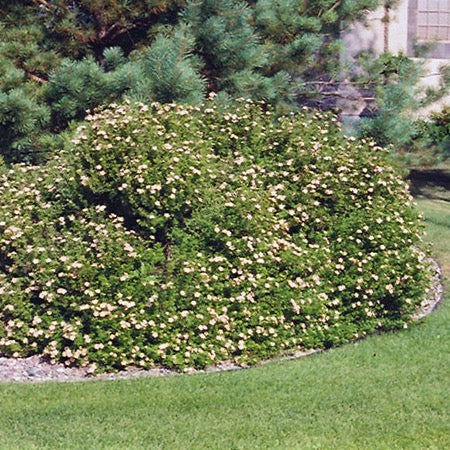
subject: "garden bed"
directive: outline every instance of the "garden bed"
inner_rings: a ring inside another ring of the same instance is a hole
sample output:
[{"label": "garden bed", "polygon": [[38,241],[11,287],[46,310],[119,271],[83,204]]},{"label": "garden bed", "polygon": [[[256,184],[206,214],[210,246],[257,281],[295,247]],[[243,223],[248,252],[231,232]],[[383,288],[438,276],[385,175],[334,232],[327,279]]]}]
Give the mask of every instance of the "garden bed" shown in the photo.
[{"label": "garden bed", "polygon": [[94,373],[101,371],[122,371],[129,367],[170,369],[188,371],[229,364],[245,367],[284,354],[332,347],[380,331],[407,327],[429,291],[433,271],[424,253],[422,223],[405,182],[390,161],[388,152],[369,141],[344,137],[333,115],[304,113],[277,118],[266,105],[243,101],[227,109],[212,102],[199,108],[176,105],[114,105],[88,116],[85,124],[78,127],[71,144],[59,158],[44,167],[17,166],[2,170],[0,238],[0,353],[17,358],[37,355]]}]

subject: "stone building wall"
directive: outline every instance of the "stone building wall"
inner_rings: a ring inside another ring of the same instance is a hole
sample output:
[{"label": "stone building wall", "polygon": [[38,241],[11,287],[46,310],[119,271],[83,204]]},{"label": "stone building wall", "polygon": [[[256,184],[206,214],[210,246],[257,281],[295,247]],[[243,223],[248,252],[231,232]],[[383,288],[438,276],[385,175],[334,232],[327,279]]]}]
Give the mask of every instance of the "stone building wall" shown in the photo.
[{"label": "stone building wall", "polygon": [[[443,64],[450,64],[450,0],[400,0],[394,9],[388,9],[381,7],[368,16],[366,24],[356,23],[343,36],[345,47],[344,59],[351,61],[354,56],[362,51],[371,51],[377,55],[385,51],[395,54],[402,53],[414,58],[414,45],[416,41],[420,43],[424,42],[433,43],[433,48],[426,58],[417,59],[423,62],[425,72],[422,81],[425,86],[437,86],[439,82],[439,67]],[[430,107],[418,113],[422,115],[428,113],[430,109],[440,109],[442,105],[450,103],[450,95]]]}]

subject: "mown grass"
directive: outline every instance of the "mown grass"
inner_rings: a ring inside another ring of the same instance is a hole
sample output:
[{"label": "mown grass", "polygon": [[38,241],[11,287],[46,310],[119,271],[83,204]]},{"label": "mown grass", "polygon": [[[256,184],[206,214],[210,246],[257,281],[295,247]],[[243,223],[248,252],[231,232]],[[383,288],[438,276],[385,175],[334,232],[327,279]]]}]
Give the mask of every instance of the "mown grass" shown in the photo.
[{"label": "mown grass", "polygon": [[446,201],[438,200],[418,199],[417,202],[420,209],[425,213],[427,228],[428,240],[433,243],[433,251],[441,266],[444,274],[448,277],[450,276],[450,237],[449,233],[450,227],[450,202]]},{"label": "mown grass", "polygon": [[[248,370],[225,373],[133,380],[82,383],[0,384],[0,449],[54,448],[101,449],[128,448],[231,448],[295,448],[396,449],[431,448],[444,449],[450,447],[450,403],[448,380],[450,365],[449,337],[450,297],[449,293],[438,310],[411,328],[400,332],[373,336],[350,345],[297,360],[271,363]],[[450,275],[450,204],[444,201],[419,199],[419,205],[427,217],[428,239],[434,243],[434,252],[440,261],[447,279]]]}]

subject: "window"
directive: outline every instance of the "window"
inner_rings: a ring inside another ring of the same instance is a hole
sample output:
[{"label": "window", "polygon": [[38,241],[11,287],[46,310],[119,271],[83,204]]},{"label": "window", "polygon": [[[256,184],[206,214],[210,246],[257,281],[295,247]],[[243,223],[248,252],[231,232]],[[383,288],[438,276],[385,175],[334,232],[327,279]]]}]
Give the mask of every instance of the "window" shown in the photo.
[{"label": "window", "polygon": [[413,47],[415,42],[422,43],[434,42],[435,45],[428,56],[432,58],[450,58],[450,0],[410,0],[408,7],[408,54],[413,57]]}]

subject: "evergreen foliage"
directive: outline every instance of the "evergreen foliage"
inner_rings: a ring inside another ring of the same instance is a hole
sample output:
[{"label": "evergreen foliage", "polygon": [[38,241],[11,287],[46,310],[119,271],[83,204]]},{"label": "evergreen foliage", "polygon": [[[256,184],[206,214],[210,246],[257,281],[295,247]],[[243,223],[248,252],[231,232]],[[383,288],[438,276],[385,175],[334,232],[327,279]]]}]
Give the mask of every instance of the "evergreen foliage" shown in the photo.
[{"label": "evergreen foliage", "polygon": [[131,50],[138,41],[144,38],[146,32],[152,25],[175,18],[180,6],[184,0],[135,0],[131,2],[127,0],[18,0],[14,4],[20,4],[39,20],[45,30],[46,36],[51,39],[52,46],[59,53],[67,57],[78,59],[93,53],[99,62],[104,62],[104,50],[111,46],[120,45]]},{"label": "evergreen foliage", "polygon": [[[336,67],[339,45],[335,41],[339,27],[353,17],[364,14],[366,10],[376,6],[376,0],[359,0],[354,2],[322,0],[311,2],[296,0],[265,1],[217,0],[142,0],[131,2],[124,0],[93,1],[81,0],[19,0],[1,5],[0,63],[4,69],[0,78],[0,88],[4,105],[11,89],[21,89],[27,102],[16,109],[18,126],[9,127],[8,136],[2,139],[1,152],[10,160],[26,158],[30,155],[13,153],[12,148],[23,148],[22,141],[26,133],[30,152],[38,149],[45,138],[63,130],[70,121],[82,119],[86,109],[126,97],[150,101],[199,103],[207,92],[215,91],[222,102],[237,97],[269,100],[283,111],[292,108],[315,91],[314,82]],[[2,116],[1,122],[7,124],[10,119]],[[2,115],[9,110],[4,106]]]},{"label": "evergreen foliage", "polygon": [[429,140],[431,144],[440,148],[445,157],[450,157],[450,106],[446,105],[440,112],[432,113],[429,121],[423,123],[425,130],[423,133]]},{"label": "evergreen foliage", "polygon": [[438,161],[444,160],[450,157],[450,106],[446,105],[441,111],[431,113],[429,118],[415,121],[415,131],[412,140],[412,144],[406,148],[406,157],[418,165],[431,165]]},{"label": "evergreen foliage", "polygon": [[139,75],[136,86],[130,92],[131,97],[143,100],[155,100],[161,102],[174,102],[201,103],[205,89],[205,82],[199,73],[200,61],[198,57],[193,54],[194,46],[194,39],[188,27],[182,25],[177,27],[170,33],[160,33],[149,47],[141,53],[138,62]]},{"label": "evergreen foliage", "polygon": [[251,22],[252,12],[248,5],[240,0],[206,0],[202,1],[192,0],[187,5],[182,15],[182,19],[191,26],[196,42],[196,48],[205,64],[203,72],[208,80],[208,89],[217,92],[224,91],[232,97],[259,98],[273,98],[277,96],[277,87],[271,85],[273,81],[263,75],[257,70],[267,64],[267,53]]},{"label": "evergreen foliage", "polygon": [[115,82],[114,75],[114,71],[105,72],[99,64],[91,57],[87,57],[80,61],[63,60],[59,70],[50,75],[46,90],[46,99],[52,105],[53,122],[56,127],[63,127],[71,120],[83,118],[87,109],[118,98],[123,91],[123,86]]},{"label": "evergreen foliage", "polygon": [[0,91],[0,149],[4,149],[3,154],[7,160],[18,160],[23,158],[23,155],[27,155],[30,150],[36,148],[35,138],[42,133],[42,129],[46,126],[49,120],[49,110],[46,105],[40,104],[34,99],[26,95],[26,90],[18,88],[13,89],[6,93]]},{"label": "evergreen foliage", "polygon": [[[0,91],[2,103],[0,122],[6,128],[0,140],[0,152],[10,161],[32,159],[73,121],[81,120],[88,109],[127,98],[135,100],[200,104],[207,92],[215,92],[219,102],[226,103],[235,98],[263,99],[275,105],[279,113],[286,113],[303,105],[327,108],[334,106],[335,87],[347,76],[340,62],[341,45],[338,34],[353,20],[361,19],[368,11],[378,6],[379,0],[274,0],[140,0],[132,2],[125,0],[18,0],[0,5]],[[376,91],[376,117],[364,124],[363,133],[370,136],[379,135],[379,142],[403,146],[412,134],[409,112],[416,109],[418,95],[413,85],[418,79],[418,66],[403,56],[396,59],[383,54],[375,63],[372,57],[363,59],[360,68],[367,76],[358,80]],[[427,93],[427,98],[434,99],[437,91]]]},{"label": "evergreen foliage", "polygon": [[387,53],[383,53],[377,59],[370,54],[361,54],[359,60],[364,70],[355,79],[364,85],[371,87],[375,95],[375,102],[371,107],[373,116],[363,119],[360,128],[361,135],[374,139],[381,145],[386,146],[391,144],[399,150],[404,151],[414,147],[423,151],[430,143],[427,139],[423,139],[418,132],[418,126],[421,122],[414,119],[417,111],[449,92],[450,86],[450,76],[449,67],[442,67],[440,85],[435,88],[421,86],[420,82],[423,71],[422,65],[401,54],[397,56]]}]

